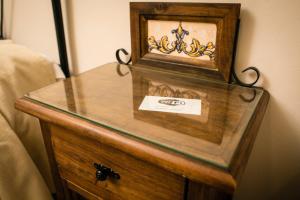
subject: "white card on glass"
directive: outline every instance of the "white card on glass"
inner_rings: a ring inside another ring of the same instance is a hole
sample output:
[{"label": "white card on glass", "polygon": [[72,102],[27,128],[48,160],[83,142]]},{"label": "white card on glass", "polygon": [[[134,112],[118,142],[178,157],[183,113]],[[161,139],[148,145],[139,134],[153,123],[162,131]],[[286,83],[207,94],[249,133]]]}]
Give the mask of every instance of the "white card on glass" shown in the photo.
[{"label": "white card on glass", "polygon": [[145,96],[139,108],[139,110],[155,111],[164,112],[177,113],[186,114],[201,115],[201,100],[199,99],[194,99],[176,98],[170,97],[150,96]]}]

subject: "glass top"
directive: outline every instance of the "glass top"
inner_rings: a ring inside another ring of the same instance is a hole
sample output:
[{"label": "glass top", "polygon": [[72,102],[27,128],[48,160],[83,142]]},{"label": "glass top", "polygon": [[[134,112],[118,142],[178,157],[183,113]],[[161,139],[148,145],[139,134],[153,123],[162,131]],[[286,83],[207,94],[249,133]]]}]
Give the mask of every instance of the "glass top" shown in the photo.
[{"label": "glass top", "polygon": [[[228,168],[241,138],[262,95],[263,90],[243,87],[235,85],[201,80],[181,74],[171,73],[166,71],[121,65],[110,63],[63,81],[58,82],[36,91],[29,93],[26,97],[46,107],[70,114],[98,125],[110,128],[128,136],[162,147],[195,160],[203,161],[222,168]],[[152,96],[171,97],[201,100],[201,115],[196,115],[140,110],[139,108],[145,96]]]}]

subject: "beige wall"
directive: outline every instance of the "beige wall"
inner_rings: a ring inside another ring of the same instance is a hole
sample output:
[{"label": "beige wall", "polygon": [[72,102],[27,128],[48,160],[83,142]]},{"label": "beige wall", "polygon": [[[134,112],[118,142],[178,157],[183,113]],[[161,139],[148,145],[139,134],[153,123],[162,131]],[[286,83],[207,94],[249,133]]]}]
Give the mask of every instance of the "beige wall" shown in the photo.
[{"label": "beige wall", "polygon": [[55,35],[54,22],[52,14],[51,5],[51,0],[4,0],[5,5],[5,16],[4,31],[5,35],[12,39],[16,42],[27,46],[48,56],[49,58],[58,61],[58,54]]},{"label": "beige wall", "polygon": [[[271,96],[269,107],[262,125],[244,177],[235,199],[296,199],[300,199],[300,63],[300,16],[299,12],[300,0],[250,0],[230,1],[204,0],[208,2],[238,2],[242,4],[240,32],[236,62],[236,66],[239,70],[246,66],[252,65],[258,67],[262,74],[262,79],[259,84],[266,88],[270,92]],[[74,72],[82,72],[101,64],[115,60],[114,53],[117,48],[124,47],[130,50],[129,7],[128,0],[108,0],[104,1],[94,0],[68,0],[66,6],[68,10],[68,24],[70,36],[73,67]],[[12,8],[10,20],[12,25],[6,31],[16,42],[24,44],[45,54],[58,61],[54,32],[50,0],[9,0],[14,2]],[[246,81],[251,79],[251,74],[243,77]]]}]

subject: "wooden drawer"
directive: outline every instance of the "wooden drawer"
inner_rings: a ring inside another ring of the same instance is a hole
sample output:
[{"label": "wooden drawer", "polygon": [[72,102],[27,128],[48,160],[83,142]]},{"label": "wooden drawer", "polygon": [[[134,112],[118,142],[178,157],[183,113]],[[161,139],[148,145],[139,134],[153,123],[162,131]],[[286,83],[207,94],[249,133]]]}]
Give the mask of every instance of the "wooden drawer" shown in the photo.
[{"label": "wooden drawer", "polygon": [[[52,142],[55,158],[57,162],[60,175],[64,179],[95,195],[104,199],[132,199],[136,200],[149,199],[153,199],[157,200],[162,199],[170,200],[183,199],[184,193],[184,178],[148,163],[140,160],[93,139],[85,136],[73,133],[71,131],[55,126],[51,126]],[[120,175],[120,180],[109,178],[104,181],[96,181],[94,163],[100,163],[112,169]],[[78,190],[84,197],[86,192]]]}]

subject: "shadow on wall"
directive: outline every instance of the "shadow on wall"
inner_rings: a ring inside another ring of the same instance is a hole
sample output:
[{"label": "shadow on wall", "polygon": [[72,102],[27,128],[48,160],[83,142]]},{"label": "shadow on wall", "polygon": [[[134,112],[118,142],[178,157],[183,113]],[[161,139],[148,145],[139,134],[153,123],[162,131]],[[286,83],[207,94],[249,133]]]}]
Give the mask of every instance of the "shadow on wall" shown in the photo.
[{"label": "shadow on wall", "polygon": [[281,104],[275,100],[275,98],[271,96],[267,111],[266,113],[251,154],[243,178],[234,198],[236,200],[281,200],[285,199],[292,200],[300,199],[300,194],[299,190],[300,186],[300,158],[296,155],[300,150],[300,148],[297,143],[298,141],[297,135],[293,134],[297,132],[288,120],[289,116],[284,111]]},{"label": "shadow on wall", "polygon": [[271,110],[270,105],[273,99],[270,99],[269,104],[262,123],[260,128],[249,159],[243,176],[239,186],[235,194],[234,199],[237,200],[266,200],[269,193],[269,186],[270,179],[269,181],[270,171],[269,172],[270,155],[271,151],[270,146],[271,146],[269,138],[271,137],[269,131]]},{"label": "shadow on wall", "polygon": [[[269,105],[260,129],[250,157],[248,163],[245,173],[234,198],[237,200],[265,200],[269,199],[275,200],[287,199],[291,200],[296,199],[300,199],[300,158],[298,155],[300,151],[299,142],[299,136],[297,136],[297,124],[292,122],[286,106],[284,103],[287,100],[276,99],[276,95],[271,95]],[[259,48],[253,46],[253,42],[256,25],[254,17],[247,9],[241,9],[241,20],[235,65],[239,76],[246,82],[250,82],[255,79],[254,73],[247,73],[241,76],[241,71],[246,67],[253,64],[250,56],[254,52],[253,48]],[[262,77],[258,84],[266,89],[270,88],[268,79],[261,73]],[[259,69],[261,66],[255,66]]]},{"label": "shadow on wall", "polygon": [[270,133],[270,138],[267,139],[271,141],[271,147],[272,153],[268,156],[272,157],[271,162],[272,163],[268,163],[271,172],[270,176],[270,180],[271,190],[269,199],[279,200],[286,199],[292,200],[296,200],[300,199],[300,159],[299,154],[300,150],[299,141],[299,124],[293,123],[290,115],[285,108],[285,104],[278,101],[274,100],[270,106],[270,125],[269,129]]},{"label": "shadow on wall", "polygon": [[299,192],[300,184],[300,172],[291,179],[287,181],[285,185],[284,184],[281,188],[280,187],[276,193],[272,194],[270,198],[268,199],[277,200],[285,200],[283,199],[292,200],[299,200],[300,198],[300,190]]},{"label": "shadow on wall", "polygon": [[[252,65],[250,56],[253,48],[253,41],[255,29],[255,19],[247,9],[241,9],[240,20],[240,24],[238,38],[236,53],[235,66],[236,71],[238,76],[247,83],[251,83],[252,81],[256,79],[256,74],[253,70],[242,73],[242,71],[247,67],[253,66]],[[267,84],[266,79],[265,81],[262,73],[261,76],[257,84],[256,85],[260,86],[264,85],[264,88],[267,88]],[[259,66],[254,66],[259,69],[261,67]]]},{"label": "shadow on wall", "polygon": [[249,58],[252,47],[253,41],[253,36],[255,29],[255,20],[251,13],[246,9],[241,9],[240,18],[240,25],[239,30],[237,52],[236,61],[235,61],[237,66],[243,66],[248,65],[250,60]]}]

